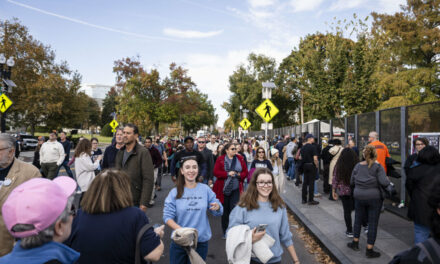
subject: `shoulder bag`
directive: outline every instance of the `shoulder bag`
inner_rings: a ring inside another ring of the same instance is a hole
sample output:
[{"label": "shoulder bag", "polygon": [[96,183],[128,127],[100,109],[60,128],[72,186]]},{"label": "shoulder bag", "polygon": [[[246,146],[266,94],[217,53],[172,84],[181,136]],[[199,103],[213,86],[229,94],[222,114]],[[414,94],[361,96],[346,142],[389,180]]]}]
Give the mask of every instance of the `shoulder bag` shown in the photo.
[{"label": "shoulder bag", "polygon": [[[379,190],[381,198],[383,201],[386,197],[388,199],[395,195],[397,192],[393,183],[391,181],[390,184],[385,187],[381,185],[378,179],[378,173],[376,169],[376,177],[377,183]],[[380,166],[382,165],[377,164]],[[379,166],[378,169],[380,169]]]},{"label": "shoulder bag", "polygon": [[140,248],[140,244],[142,237],[147,230],[151,227],[152,227],[152,224],[145,224],[140,230],[137,235],[136,241],[135,254],[135,264],[143,264],[141,263],[148,264],[152,264],[152,262],[144,260],[144,256],[141,256]]}]

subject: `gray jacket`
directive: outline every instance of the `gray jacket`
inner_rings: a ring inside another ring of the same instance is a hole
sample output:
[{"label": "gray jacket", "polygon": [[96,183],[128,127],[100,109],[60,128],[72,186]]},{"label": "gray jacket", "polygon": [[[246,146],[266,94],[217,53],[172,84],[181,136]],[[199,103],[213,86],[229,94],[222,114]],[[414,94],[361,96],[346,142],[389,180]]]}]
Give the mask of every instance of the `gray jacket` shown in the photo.
[{"label": "gray jacket", "polygon": [[354,198],[359,200],[363,200],[380,199],[381,197],[379,188],[379,184],[385,187],[389,185],[390,183],[386,176],[385,170],[383,168],[379,163],[375,162],[370,168],[366,165],[359,163],[355,166],[352,173],[351,182],[351,186],[355,185],[354,186]]}]

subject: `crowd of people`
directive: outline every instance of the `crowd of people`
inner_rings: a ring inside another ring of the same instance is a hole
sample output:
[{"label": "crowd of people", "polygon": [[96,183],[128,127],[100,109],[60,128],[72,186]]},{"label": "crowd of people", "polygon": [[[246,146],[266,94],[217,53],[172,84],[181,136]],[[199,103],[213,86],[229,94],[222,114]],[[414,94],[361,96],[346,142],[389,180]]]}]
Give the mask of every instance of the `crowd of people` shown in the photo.
[{"label": "crowd of people", "polygon": [[[15,158],[15,138],[0,133],[0,204],[1,208],[0,236],[0,263],[134,263],[142,259],[146,261],[159,261],[165,249],[162,241],[165,224],[172,230],[169,252],[170,263],[205,263],[212,234],[207,212],[220,219],[229,263],[281,263],[284,245],[293,263],[300,263],[293,244],[285,203],[280,194],[286,194],[286,181],[295,181],[296,187],[301,185],[302,203],[313,206],[320,204],[315,198],[323,195],[318,192],[317,179],[322,175],[324,192],[331,201],[342,200],[346,236],[353,239],[346,246],[358,252],[362,226],[367,232],[366,258],[380,258],[380,252],[374,249],[380,216],[387,189],[393,187],[387,174],[387,162],[390,156],[386,145],[379,141],[379,135],[374,131],[369,134],[368,144],[359,152],[352,139],[344,147],[340,139],[319,140],[310,134],[280,136],[267,141],[262,138],[238,139],[225,136],[219,138],[215,135],[174,139],[147,137],[143,141],[135,124],[128,124],[116,130],[113,142],[102,151],[97,138],[81,139],[75,148],[73,157],[69,157],[71,146],[64,133],[51,132],[47,141],[41,136],[31,165]],[[392,263],[431,263],[425,249],[439,246],[440,201],[438,196],[440,181],[440,154],[425,138],[415,139],[416,152],[407,159],[403,168],[407,176],[406,186],[410,199],[408,216],[414,221],[415,247],[396,256]],[[162,177],[170,176],[176,185],[168,194],[163,205],[163,226],[152,226],[148,221],[148,208],[155,206],[155,193],[161,190]],[[58,176],[60,167],[64,167],[68,176]],[[71,164],[75,166],[74,174],[70,168]],[[352,210],[355,215],[353,223]]]}]

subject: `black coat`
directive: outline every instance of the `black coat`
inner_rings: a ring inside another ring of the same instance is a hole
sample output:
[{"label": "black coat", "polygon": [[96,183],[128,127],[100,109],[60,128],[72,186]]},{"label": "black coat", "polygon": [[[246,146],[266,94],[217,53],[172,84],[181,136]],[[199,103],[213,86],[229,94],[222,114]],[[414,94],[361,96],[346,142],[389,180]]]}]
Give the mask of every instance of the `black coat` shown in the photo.
[{"label": "black coat", "polygon": [[408,211],[408,217],[416,223],[429,227],[430,225],[430,218],[432,209],[428,206],[428,198],[432,184],[436,179],[440,178],[440,164],[433,165],[423,164],[419,165],[409,169],[408,170],[407,178],[405,186],[411,199],[410,200]]}]

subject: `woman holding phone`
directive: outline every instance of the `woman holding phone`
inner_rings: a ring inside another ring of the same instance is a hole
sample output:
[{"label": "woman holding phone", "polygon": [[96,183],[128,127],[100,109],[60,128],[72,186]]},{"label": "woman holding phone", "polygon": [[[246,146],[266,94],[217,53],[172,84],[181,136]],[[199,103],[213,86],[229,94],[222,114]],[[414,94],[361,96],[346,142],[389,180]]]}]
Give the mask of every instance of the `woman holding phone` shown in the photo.
[{"label": "woman holding phone", "polygon": [[[263,168],[256,169],[246,192],[241,198],[237,206],[233,210],[230,215],[230,219],[229,228],[239,225],[248,225],[252,230],[252,243],[259,241],[266,233],[276,241],[270,249],[273,253],[273,257],[267,263],[281,263],[281,258],[283,251],[281,243],[286,247],[292,259],[295,264],[300,263],[297,256],[294,248],[287,215],[286,207],[276,188],[274,188],[274,177],[270,169]],[[252,258],[250,263],[262,263],[256,258]]]},{"label": "woman holding phone", "polygon": [[[215,194],[208,185],[195,181],[198,174],[198,164],[195,157],[190,156],[180,161],[181,167],[178,174],[176,187],[171,190],[164,203],[163,220],[173,231],[185,227],[189,227],[197,229],[198,233],[198,238],[196,251],[202,259],[206,260],[208,249],[208,242],[212,235],[207,214],[208,209],[213,216],[221,216],[223,212],[223,208],[219,200],[217,199]],[[170,248],[170,264],[183,264],[190,263],[189,258],[185,249],[172,241]]]}]

